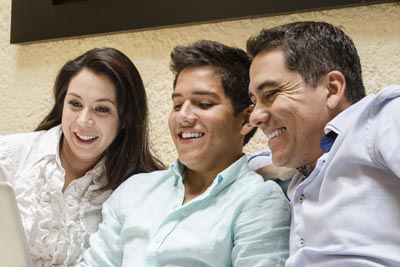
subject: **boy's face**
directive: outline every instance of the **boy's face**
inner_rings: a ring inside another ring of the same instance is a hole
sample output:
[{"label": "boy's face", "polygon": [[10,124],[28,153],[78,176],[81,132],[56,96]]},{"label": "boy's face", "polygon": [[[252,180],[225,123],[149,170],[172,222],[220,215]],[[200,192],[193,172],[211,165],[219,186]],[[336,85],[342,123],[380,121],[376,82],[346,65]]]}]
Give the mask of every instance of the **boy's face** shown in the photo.
[{"label": "boy's face", "polygon": [[187,67],[179,74],[174,91],[172,95],[173,107],[170,113],[169,120],[169,129],[177,150],[180,162],[190,169],[201,172],[206,172],[221,171],[239,158],[242,153],[243,141],[244,135],[242,129],[244,118],[240,112],[235,118],[230,98],[225,95],[220,76],[210,67],[201,66],[199,67]]}]

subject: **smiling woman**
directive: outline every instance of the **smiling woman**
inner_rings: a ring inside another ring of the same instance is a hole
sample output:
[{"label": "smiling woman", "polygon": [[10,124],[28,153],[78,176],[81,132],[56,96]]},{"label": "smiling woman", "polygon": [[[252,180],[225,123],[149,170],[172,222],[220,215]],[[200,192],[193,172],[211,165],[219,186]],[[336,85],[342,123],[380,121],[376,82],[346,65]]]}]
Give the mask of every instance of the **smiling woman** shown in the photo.
[{"label": "smiling woman", "polygon": [[51,111],[34,132],[10,135],[0,137],[0,180],[10,183],[14,188],[33,260],[35,266],[75,266],[88,243],[89,235],[97,230],[101,217],[102,204],[116,187],[133,174],[163,169],[163,165],[152,154],[149,147],[147,125],[147,107],[145,90],[140,75],[131,61],[119,51],[111,48],[91,50],[64,65],[57,77],[54,88],[55,103]]}]

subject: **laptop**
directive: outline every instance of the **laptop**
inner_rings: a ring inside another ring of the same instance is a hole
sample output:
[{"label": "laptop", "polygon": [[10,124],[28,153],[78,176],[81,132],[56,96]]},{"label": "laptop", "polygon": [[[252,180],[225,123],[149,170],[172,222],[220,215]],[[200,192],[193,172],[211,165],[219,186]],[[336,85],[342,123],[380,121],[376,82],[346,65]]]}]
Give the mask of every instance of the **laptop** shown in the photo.
[{"label": "laptop", "polygon": [[22,223],[16,201],[15,195],[12,187],[8,183],[0,182],[0,266],[15,267],[32,267],[32,263]]}]

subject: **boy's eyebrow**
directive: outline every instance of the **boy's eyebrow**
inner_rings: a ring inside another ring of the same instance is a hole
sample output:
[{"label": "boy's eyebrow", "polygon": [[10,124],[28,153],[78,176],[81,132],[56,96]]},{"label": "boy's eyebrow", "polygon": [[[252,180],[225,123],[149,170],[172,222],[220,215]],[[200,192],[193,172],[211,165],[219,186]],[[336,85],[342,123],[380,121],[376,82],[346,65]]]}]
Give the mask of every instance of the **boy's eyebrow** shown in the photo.
[{"label": "boy's eyebrow", "polygon": [[[195,91],[190,94],[194,95],[201,96],[208,95],[212,97],[217,98],[219,99],[220,97],[219,95],[213,92],[205,91]],[[173,92],[171,98],[173,99],[177,97],[181,97],[184,96],[180,93]]]}]

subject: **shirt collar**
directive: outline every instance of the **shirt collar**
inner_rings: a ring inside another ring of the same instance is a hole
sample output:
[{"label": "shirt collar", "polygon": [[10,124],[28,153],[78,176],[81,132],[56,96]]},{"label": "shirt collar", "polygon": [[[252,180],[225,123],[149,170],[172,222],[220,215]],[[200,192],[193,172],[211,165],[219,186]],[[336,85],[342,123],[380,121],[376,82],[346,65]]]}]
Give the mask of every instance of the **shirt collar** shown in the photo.
[{"label": "shirt collar", "polygon": [[[206,190],[213,195],[215,195],[219,192],[250,171],[251,171],[247,164],[247,155],[242,155],[241,157],[227,168],[218,174],[215,178],[211,186]],[[186,166],[185,166],[177,159],[171,166],[170,168],[175,178],[175,187],[178,183],[178,182],[183,180],[184,174],[186,170]]]},{"label": "shirt collar", "polygon": [[45,157],[50,156],[56,157],[58,162],[59,162],[59,150],[60,142],[62,134],[62,130],[61,125],[58,125],[46,131],[43,131],[40,142],[38,142],[38,145],[35,156],[35,162],[39,161]]},{"label": "shirt collar", "polygon": [[[62,167],[59,153],[60,143],[62,135],[62,128],[60,124],[44,132],[41,138],[42,142],[38,142],[38,148],[36,153],[34,162],[36,163],[46,157],[53,157],[62,170]],[[105,172],[104,157],[91,169],[86,174],[100,174]],[[100,186],[104,186],[107,182],[102,175],[95,175],[94,182]]]}]

